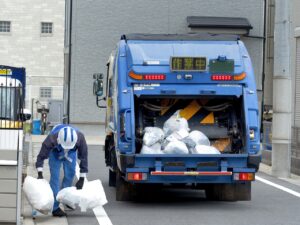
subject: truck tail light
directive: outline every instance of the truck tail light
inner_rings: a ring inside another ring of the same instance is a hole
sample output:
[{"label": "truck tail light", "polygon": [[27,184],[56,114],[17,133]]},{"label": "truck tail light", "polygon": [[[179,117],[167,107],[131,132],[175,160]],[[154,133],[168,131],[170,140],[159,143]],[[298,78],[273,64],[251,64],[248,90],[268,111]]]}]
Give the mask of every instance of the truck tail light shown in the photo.
[{"label": "truck tail light", "polygon": [[143,76],[144,80],[165,80],[165,75],[163,74],[148,74]]},{"label": "truck tail light", "polygon": [[129,72],[129,77],[133,78],[131,79],[139,80],[143,80],[143,75],[137,74],[132,71]]},{"label": "truck tail light", "polygon": [[245,79],[246,75],[246,74],[244,71],[243,73],[236,75],[220,74],[214,74],[211,76],[211,80],[216,81],[230,81],[234,80],[235,81],[239,81]]},{"label": "truck tail light", "polygon": [[131,173],[127,173],[127,179],[130,181],[139,181],[146,180],[147,178],[147,173],[135,172],[129,172]]},{"label": "truck tail light", "polygon": [[255,174],[253,173],[234,173],[234,180],[239,181],[251,181],[255,180]]},{"label": "truck tail light", "polygon": [[137,74],[132,71],[129,72],[129,77],[133,78],[131,79],[140,80],[164,80],[166,79],[166,75],[164,74]]},{"label": "truck tail light", "polygon": [[212,80],[217,81],[231,81],[232,79],[232,75],[224,75],[220,74],[216,75],[217,74],[211,76],[211,78]]},{"label": "truck tail light", "polygon": [[239,81],[245,79],[246,75],[246,73],[244,72],[238,75],[233,76],[233,78],[235,81]]}]

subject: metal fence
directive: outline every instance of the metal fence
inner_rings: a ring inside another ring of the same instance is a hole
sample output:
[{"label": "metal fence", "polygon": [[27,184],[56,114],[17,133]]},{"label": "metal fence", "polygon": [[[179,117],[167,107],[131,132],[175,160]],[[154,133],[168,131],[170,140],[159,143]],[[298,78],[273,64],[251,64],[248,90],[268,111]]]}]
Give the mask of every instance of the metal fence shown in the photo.
[{"label": "metal fence", "polygon": [[7,75],[1,75],[0,78],[0,129],[22,129],[23,127],[23,91],[21,83],[16,79],[12,79],[11,76]]}]

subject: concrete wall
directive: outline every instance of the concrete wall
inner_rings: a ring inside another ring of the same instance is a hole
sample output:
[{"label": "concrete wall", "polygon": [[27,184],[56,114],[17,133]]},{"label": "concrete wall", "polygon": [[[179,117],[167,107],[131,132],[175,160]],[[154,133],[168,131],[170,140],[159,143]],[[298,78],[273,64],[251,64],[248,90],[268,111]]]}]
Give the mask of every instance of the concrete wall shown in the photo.
[{"label": "concrete wall", "polygon": [[[92,74],[101,72],[105,74],[106,70],[106,63],[111,52],[114,49],[122,34],[127,33],[184,33],[189,32],[186,20],[186,16],[213,16],[244,17],[248,18],[254,29],[250,31],[250,35],[263,36],[264,30],[264,0],[230,0],[226,1],[222,0],[192,0],[188,1],[176,0],[155,0],[151,1],[139,0],[131,0],[123,1],[113,0],[109,1],[99,0],[80,1],[74,0],[73,5],[72,48],[72,55],[70,107],[70,121],[74,123],[90,123],[103,122],[105,117],[104,111],[97,108],[95,104],[95,98],[92,93],[92,87],[93,81]],[[255,70],[258,89],[261,90],[262,84],[263,40],[252,38],[243,38],[252,57]]]},{"label": "concrete wall", "polygon": [[[54,87],[53,92],[53,98],[62,99],[63,95],[62,96],[64,65],[64,29],[65,7],[65,0],[59,0],[54,1],[50,0],[25,0],[1,0],[1,6],[0,20],[11,21],[11,32],[8,34],[0,33],[0,64],[19,67],[25,67],[27,74],[27,84],[26,107],[30,108],[31,98],[35,98],[39,97],[39,87]],[[41,22],[53,22],[53,34],[48,36],[41,35]]]},{"label": "concrete wall", "polygon": [[[297,48],[296,43],[297,38],[300,38],[300,13],[299,15],[300,7],[300,1],[298,0],[293,0],[291,4],[291,36],[290,34],[291,40],[291,47],[290,45],[291,51],[291,69],[293,85],[292,87],[293,93],[293,103],[294,103],[292,108],[293,112],[293,119],[292,126],[296,126],[300,128],[299,123],[295,123],[295,119],[296,109],[298,114],[299,114],[300,107],[299,106],[300,102],[300,98],[299,94],[297,97],[296,93],[296,89],[298,89],[298,94],[299,92],[299,87],[296,86],[296,69],[297,65],[296,61],[296,57],[297,51],[296,53]],[[297,109],[296,107],[296,102],[298,105]],[[300,47],[300,46],[298,46],[298,52]],[[299,63],[299,59],[298,58],[298,63]],[[299,141],[300,143],[300,138]]]},{"label": "concrete wall", "polygon": [[0,224],[14,223],[18,225],[20,224],[21,190],[22,164],[23,140],[23,131],[18,129],[12,130],[0,129]]}]

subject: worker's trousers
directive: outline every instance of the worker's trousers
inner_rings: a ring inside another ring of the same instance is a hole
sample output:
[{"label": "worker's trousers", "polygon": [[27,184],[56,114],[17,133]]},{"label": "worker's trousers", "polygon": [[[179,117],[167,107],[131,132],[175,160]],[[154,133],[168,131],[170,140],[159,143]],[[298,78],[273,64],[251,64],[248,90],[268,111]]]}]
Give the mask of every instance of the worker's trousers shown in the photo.
[{"label": "worker's trousers", "polygon": [[[76,151],[70,151],[68,154],[68,159],[65,158],[59,159],[54,151],[51,151],[49,157],[49,162],[50,176],[51,174],[50,181],[50,185],[54,195],[54,202],[53,211],[55,210],[59,207],[59,203],[56,199],[56,197],[59,191],[64,188],[72,186],[73,180],[75,175],[76,167],[76,163],[77,155]],[[62,184],[60,181],[60,170],[62,164],[63,166],[64,176],[62,180]]]}]

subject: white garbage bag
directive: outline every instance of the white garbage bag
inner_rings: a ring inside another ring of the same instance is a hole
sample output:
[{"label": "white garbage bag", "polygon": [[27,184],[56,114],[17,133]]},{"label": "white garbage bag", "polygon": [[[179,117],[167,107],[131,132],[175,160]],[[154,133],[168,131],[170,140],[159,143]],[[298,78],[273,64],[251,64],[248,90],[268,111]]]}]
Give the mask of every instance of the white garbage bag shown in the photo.
[{"label": "white garbage bag", "polygon": [[202,145],[195,145],[197,146],[193,149],[192,154],[221,154],[216,148],[212,146]]},{"label": "white garbage bag", "polygon": [[182,141],[174,140],[176,141],[169,142],[164,149],[163,153],[164,152],[166,154],[188,154],[189,152],[187,146]]},{"label": "white garbage bag", "polygon": [[141,154],[163,154],[163,153],[161,149],[161,145],[160,143],[156,143],[151,146],[143,145],[142,147],[140,155]]},{"label": "white garbage bag", "polygon": [[183,139],[188,137],[189,135],[188,131],[185,129],[181,129],[179,130],[174,132],[165,139],[170,142],[172,141],[179,140],[183,140]]},{"label": "white garbage bag", "polygon": [[165,134],[165,136],[169,136],[170,135],[174,132],[178,131],[182,129],[186,129],[184,130],[189,131],[188,123],[186,119],[179,116],[179,111],[178,111],[173,115],[164,123],[163,130]]},{"label": "white garbage bag", "polygon": [[106,196],[101,182],[100,180],[89,181],[85,180],[84,186],[81,190],[77,190],[76,187],[71,187],[65,188],[60,191],[59,192],[56,198],[57,200],[58,201],[62,203],[70,206],[73,208],[75,208],[77,204],[80,208],[82,212],[84,212],[88,209],[92,209],[101,206],[105,205],[107,202]]},{"label": "white garbage bag", "polygon": [[164,140],[162,143],[161,149],[164,150],[167,145],[171,142],[176,141],[181,141],[189,135],[188,131],[184,129],[181,129],[181,130],[174,132],[165,139]]},{"label": "white garbage bag", "polygon": [[44,214],[49,214],[47,213],[52,212],[54,202],[54,198],[52,190],[47,180],[43,179],[37,179],[33,177],[29,176],[28,175],[25,179],[23,186],[23,190],[27,199],[32,207],[38,211]]},{"label": "white garbage bag", "polygon": [[197,130],[193,130],[195,131],[190,132],[188,136],[182,140],[187,146],[191,153],[193,153],[192,152],[196,145],[203,145],[210,146],[210,142],[207,136],[201,132]]},{"label": "white garbage bag", "polygon": [[164,139],[164,133],[162,129],[157,127],[147,127],[144,129],[145,133],[143,139],[143,144],[147,146],[151,146],[156,143],[159,142],[161,143]]}]

